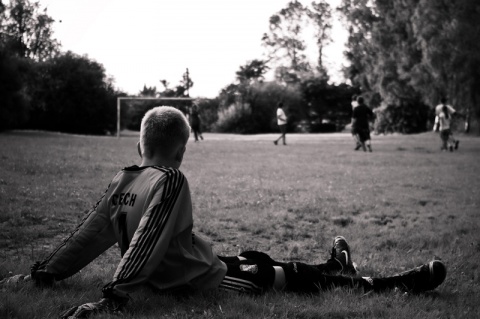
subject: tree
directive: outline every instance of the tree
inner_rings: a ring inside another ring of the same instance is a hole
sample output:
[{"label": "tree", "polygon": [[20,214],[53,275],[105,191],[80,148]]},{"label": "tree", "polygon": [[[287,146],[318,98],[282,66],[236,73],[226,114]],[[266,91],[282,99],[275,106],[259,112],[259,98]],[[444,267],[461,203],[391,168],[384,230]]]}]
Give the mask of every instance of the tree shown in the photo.
[{"label": "tree", "polygon": [[386,113],[379,117],[384,118],[389,122],[403,123],[406,127],[395,125],[395,130],[403,132],[417,132],[428,128],[428,109],[432,109],[442,95],[448,95],[453,103],[469,114],[474,108],[480,117],[480,109],[477,102],[480,96],[478,91],[480,68],[480,59],[476,53],[480,46],[473,35],[480,34],[480,28],[477,21],[480,17],[480,4],[467,0],[443,1],[411,0],[343,0],[341,10],[344,14],[350,31],[348,58],[352,65],[346,70],[353,83],[361,88],[376,106],[381,106],[378,111]]},{"label": "tree", "polygon": [[48,15],[46,8],[40,13],[40,4],[37,2],[32,2],[28,0],[11,0],[5,8],[6,15],[5,24],[1,25],[2,31],[10,36],[12,43],[10,46],[19,56],[29,58],[38,61],[43,61],[53,56],[59,52],[60,43],[53,38],[53,31],[52,26],[55,20]]},{"label": "tree", "polygon": [[306,119],[310,126],[309,131],[315,132],[328,131],[335,131],[343,129],[346,124],[350,122],[351,118],[351,96],[357,93],[356,89],[346,84],[337,85],[329,84],[325,78],[311,76],[311,77],[303,79],[300,85],[300,90],[304,101],[303,106],[304,106],[302,118]]},{"label": "tree", "polygon": [[238,84],[230,84],[221,91],[219,105],[218,119],[213,127],[214,131],[246,134],[263,133],[276,131],[276,107],[278,102],[283,101],[288,110],[289,122],[289,127],[291,130],[299,118],[297,110],[297,106],[302,103],[301,95],[297,86],[291,85],[286,87],[280,83],[274,82],[256,82],[251,85],[250,89],[255,97],[256,110],[253,114],[250,109],[245,107],[234,97],[238,96]]},{"label": "tree", "polygon": [[103,134],[108,131],[113,133],[116,123],[116,98],[118,94],[113,87],[113,80],[106,76],[104,66],[84,56],[77,55],[72,52],[68,52],[38,64],[35,77],[30,80],[34,85],[29,84],[33,91],[32,95],[35,102],[32,106],[32,115],[29,124],[31,128],[50,130],[73,133],[90,134]]},{"label": "tree", "polygon": [[416,82],[421,84],[419,87],[421,92],[426,96],[426,102],[433,105],[438,102],[440,96],[448,96],[451,102],[461,108],[464,113],[480,117],[480,93],[478,89],[480,85],[480,58],[478,54],[480,47],[480,43],[476,40],[480,34],[480,26],[478,22],[480,18],[480,4],[476,1],[462,0],[434,2],[422,0],[418,3],[415,13],[412,18],[415,34],[422,49],[422,64],[415,75]]},{"label": "tree", "polygon": [[240,66],[240,70],[236,72],[237,79],[240,83],[249,84],[255,82],[260,81],[264,79],[264,74],[268,71],[269,67],[267,65],[267,61],[255,59],[247,62],[244,66]]},{"label": "tree", "polygon": [[180,85],[176,87],[176,90],[177,96],[184,96],[189,97],[189,91],[192,86],[193,88],[194,83],[191,78],[189,72],[188,68],[187,68],[185,73],[183,74],[182,79],[180,82]]},{"label": "tree", "polygon": [[167,80],[163,79],[159,82],[163,85],[164,89],[162,92],[158,93],[160,96],[165,97],[173,97],[175,96],[175,92],[174,90],[169,88],[170,84]]},{"label": "tree", "polygon": [[307,9],[307,15],[312,21],[314,25],[315,29],[315,36],[317,40],[318,53],[318,57],[317,70],[326,78],[328,78],[326,69],[323,64],[323,52],[324,46],[328,44],[331,40],[330,32],[332,27],[331,22],[332,17],[331,8],[329,4],[325,1],[321,1],[317,3],[312,1],[312,9]]},{"label": "tree", "polygon": [[164,97],[189,97],[189,90],[193,87],[194,83],[191,78],[187,68],[187,70],[183,75],[181,80],[180,80],[178,85],[173,89],[169,88],[170,84],[167,80],[163,79],[159,81],[161,82],[164,87],[164,91],[159,93],[158,92],[159,96]]},{"label": "tree", "polygon": [[248,61],[244,66],[240,66],[240,70],[236,72],[236,77],[239,83],[234,94],[238,94],[240,98],[240,103],[248,105],[252,113],[256,113],[256,95],[252,89],[254,85],[261,82],[264,78],[264,74],[268,71],[269,67],[267,66],[266,61],[262,60],[254,59],[256,60]]},{"label": "tree", "polygon": [[[265,33],[262,38],[262,44],[267,48],[268,54],[270,60],[279,63],[283,66],[282,71],[276,74],[279,80],[285,82],[297,81],[299,73],[311,71],[311,67],[308,61],[305,53],[306,47],[306,43],[302,36],[302,32],[306,24],[305,18],[307,14],[306,9],[299,1],[295,0],[288,3],[286,7],[270,17],[269,24],[269,33]],[[297,76],[289,75],[291,73]]]},{"label": "tree", "polygon": [[144,85],[143,89],[139,92],[139,96],[144,97],[156,97],[157,95],[157,90],[155,86],[149,87],[147,87],[144,83]]},{"label": "tree", "polygon": [[29,97],[25,94],[26,90],[25,81],[32,69],[32,65],[28,60],[20,58],[12,54],[0,46],[0,131],[22,127],[28,118],[29,112]]}]

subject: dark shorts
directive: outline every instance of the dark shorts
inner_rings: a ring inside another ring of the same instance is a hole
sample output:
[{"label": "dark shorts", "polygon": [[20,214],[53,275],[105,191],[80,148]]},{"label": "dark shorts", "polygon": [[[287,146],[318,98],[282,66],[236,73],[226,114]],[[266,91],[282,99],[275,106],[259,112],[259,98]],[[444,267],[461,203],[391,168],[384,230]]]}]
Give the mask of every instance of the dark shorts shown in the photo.
[{"label": "dark shorts", "polygon": [[450,129],[445,129],[440,132],[440,136],[443,142],[444,141],[448,141],[448,140],[452,134]]},{"label": "dark shorts", "polygon": [[364,142],[371,139],[370,134],[370,129],[366,128],[355,128],[352,133],[356,134],[361,142]]},{"label": "dark shorts", "polygon": [[275,279],[275,270],[272,266],[262,262],[247,259],[234,262],[226,262],[227,268],[227,272],[219,288],[226,290],[252,294],[258,294],[262,293],[271,287],[272,287]]}]

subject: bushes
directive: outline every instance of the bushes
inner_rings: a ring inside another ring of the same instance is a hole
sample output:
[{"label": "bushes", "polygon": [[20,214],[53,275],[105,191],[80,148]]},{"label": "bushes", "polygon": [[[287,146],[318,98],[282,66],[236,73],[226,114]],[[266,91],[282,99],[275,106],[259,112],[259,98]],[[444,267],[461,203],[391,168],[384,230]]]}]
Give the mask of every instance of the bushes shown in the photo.
[{"label": "bushes", "polygon": [[229,133],[245,134],[252,133],[255,131],[253,127],[252,120],[251,111],[247,109],[243,106],[239,104],[233,104],[224,110],[220,110],[218,113],[218,119],[213,127],[214,131],[224,133],[228,132]]},{"label": "bushes", "polygon": [[63,54],[42,62],[35,62],[29,59],[16,56],[4,50],[0,50],[0,101],[2,105],[0,109],[0,130],[23,128],[36,129],[86,134],[102,134],[115,131],[116,113],[116,93],[111,80],[106,77],[104,69],[102,65],[85,57],[81,57],[70,52]]},{"label": "bushes", "polygon": [[29,102],[28,97],[25,93],[26,89],[24,82],[24,78],[26,78],[29,71],[30,65],[26,59],[20,58],[10,54],[7,51],[0,48],[0,127],[0,131],[21,127],[28,120],[28,108]]},{"label": "bushes", "polygon": [[66,54],[60,55],[45,62],[37,64],[36,81],[30,84],[35,90],[34,100],[35,104],[32,104],[32,116],[29,124],[32,128],[82,134],[103,134],[107,131],[115,131],[116,115],[116,93],[111,82],[106,76],[102,65],[86,57],[67,52]]},{"label": "bushes", "polygon": [[374,110],[376,117],[374,128],[376,132],[385,134],[390,133],[397,132],[405,134],[420,133],[429,130],[428,124],[430,119],[434,116],[428,106],[421,104],[408,103],[410,104],[396,105],[383,105]]},{"label": "bushes", "polygon": [[[213,126],[213,131],[246,134],[253,134],[273,132],[277,132],[276,115],[277,103],[283,101],[288,120],[288,130],[291,131],[296,123],[300,118],[299,111],[304,103],[298,90],[294,86],[287,87],[274,82],[265,82],[263,83],[257,83],[249,87],[249,93],[245,100],[238,99],[235,103],[228,104],[222,103],[225,107],[219,109],[217,122]],[[231,101],[228,96],[221,101]]]}]

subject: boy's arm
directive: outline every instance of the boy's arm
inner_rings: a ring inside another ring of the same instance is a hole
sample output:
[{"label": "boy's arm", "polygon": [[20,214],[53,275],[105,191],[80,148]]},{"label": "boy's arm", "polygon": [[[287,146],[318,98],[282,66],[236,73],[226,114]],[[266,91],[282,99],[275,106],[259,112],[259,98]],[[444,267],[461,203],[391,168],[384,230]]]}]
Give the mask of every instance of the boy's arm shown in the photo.
[{"label": "boy's arm", "polygon": [[115,235],[111,224],[106,206],[106,198],[107,190],[103,196],[91,210],[87,214],[81,222],[61,244],[46,258],[43,261],[37,262],[32,266],[31,272],[31,276],[37,285],[51,285],[55,281],[61,280],[72,276],[92,261],[116,242]]}]

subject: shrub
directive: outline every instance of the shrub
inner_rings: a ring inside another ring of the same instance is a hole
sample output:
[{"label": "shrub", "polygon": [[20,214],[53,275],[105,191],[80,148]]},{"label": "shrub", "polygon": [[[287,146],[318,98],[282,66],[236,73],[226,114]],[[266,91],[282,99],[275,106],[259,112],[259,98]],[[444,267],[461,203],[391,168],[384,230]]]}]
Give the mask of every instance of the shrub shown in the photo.
[{"label": "shrub", "polygon": [[382,133],[384,134],[396,132],[406,134],[419,133],[428,130],[429,117],[432,117],[429,107],[423,104],[419,104],[409,103],[410,104],[397,105],[385,104],[374,110],[376,115],[376,119],[374,128],[377,133]]}]

